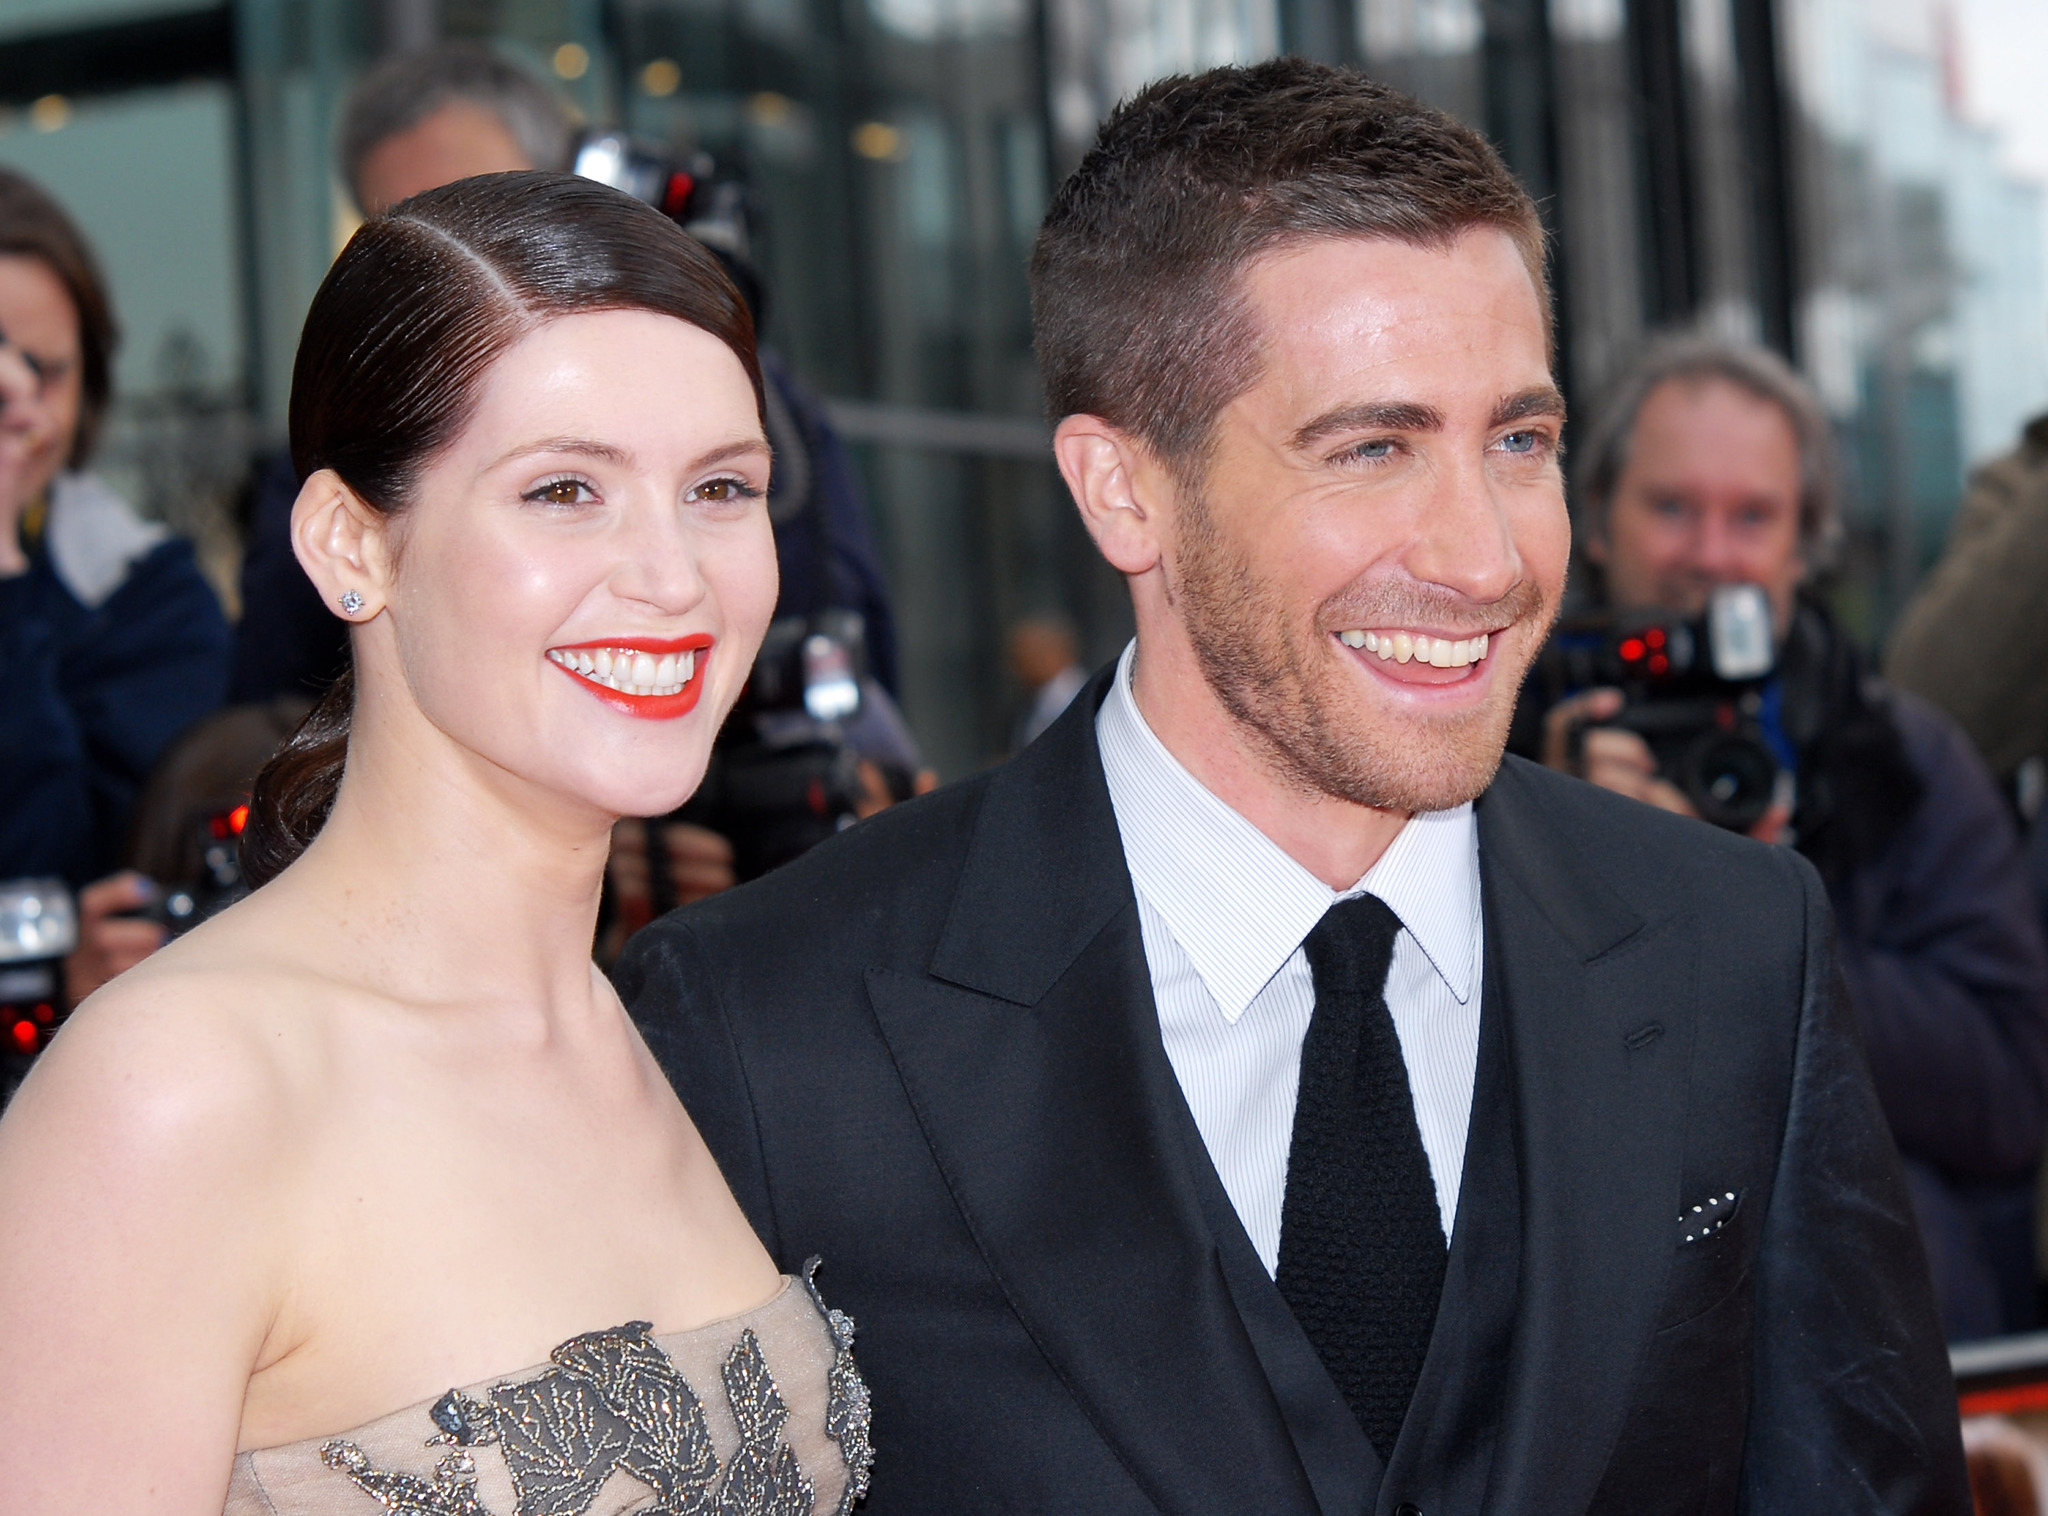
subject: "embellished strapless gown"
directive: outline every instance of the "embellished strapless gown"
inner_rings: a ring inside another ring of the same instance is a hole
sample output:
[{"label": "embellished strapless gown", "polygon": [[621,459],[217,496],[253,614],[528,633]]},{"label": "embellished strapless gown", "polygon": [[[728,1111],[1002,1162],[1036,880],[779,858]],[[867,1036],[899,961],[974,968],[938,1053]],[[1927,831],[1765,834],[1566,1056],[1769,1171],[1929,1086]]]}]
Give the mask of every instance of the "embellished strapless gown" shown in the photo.
[{"label": "embellished strapless gown", "polygon": [[655,1336],[644,1321],[581,1336],[556,1347],[547,1364],[444,1395],[340,1435],[242,1453],[235,1461],[225,1516],[621,1516],[843,1516],[866,1491],[871,1460],[869,1394],[851,1358],[853,1322],[825,1306],[812,1281],[816,1259],[762,1308],[685,1332]]}]

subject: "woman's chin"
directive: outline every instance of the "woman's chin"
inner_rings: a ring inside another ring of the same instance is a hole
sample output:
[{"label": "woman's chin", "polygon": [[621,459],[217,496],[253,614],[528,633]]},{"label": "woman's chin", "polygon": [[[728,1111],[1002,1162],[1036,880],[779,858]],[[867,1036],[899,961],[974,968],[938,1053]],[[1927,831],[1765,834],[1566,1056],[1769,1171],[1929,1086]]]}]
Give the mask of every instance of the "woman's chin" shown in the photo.
[{"label": "woman's chin", "polygon": [[706,761],[701,757],[681,772],[681,783],[678,768],[672,767],[657,776],[648,776],[641,782],[622,781],[616,776],[608,776],[607,782],[593,788],[587,797],[598,809],[615,818],[644,818],[668,815],[689,800],[701,785]]}]

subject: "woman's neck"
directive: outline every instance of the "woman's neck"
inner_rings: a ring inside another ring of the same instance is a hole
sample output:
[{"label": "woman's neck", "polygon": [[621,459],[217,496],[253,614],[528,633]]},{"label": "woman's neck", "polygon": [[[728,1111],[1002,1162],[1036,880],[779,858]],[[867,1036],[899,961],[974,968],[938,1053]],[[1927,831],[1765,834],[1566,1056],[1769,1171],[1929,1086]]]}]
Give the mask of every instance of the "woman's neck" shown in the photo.
[{"label": "woman's neck", "polygon": [[303,858],[277,881],[291,909],[318,913],[317,936],[336,944],[336,974],[413,1003],[487,1003],[573,1013],[592,1001],[591,949],[612,818],[540,790],[454,742],[422,719],[372,722],[352,735],[348,769],[328,821]]}]

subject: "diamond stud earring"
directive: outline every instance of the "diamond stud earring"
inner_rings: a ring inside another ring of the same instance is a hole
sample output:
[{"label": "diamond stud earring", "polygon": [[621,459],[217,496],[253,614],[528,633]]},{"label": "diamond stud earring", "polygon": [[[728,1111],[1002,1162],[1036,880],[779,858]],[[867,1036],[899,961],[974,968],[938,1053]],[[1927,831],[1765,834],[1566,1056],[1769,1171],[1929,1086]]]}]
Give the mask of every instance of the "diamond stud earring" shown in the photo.
[{"label": "diamond stud earring", "polygon": [[363,609],[365,602],[361,594],[352,588],[344,592],[339,598],[339,606],[345,614],[352,616],[358,613]]}]

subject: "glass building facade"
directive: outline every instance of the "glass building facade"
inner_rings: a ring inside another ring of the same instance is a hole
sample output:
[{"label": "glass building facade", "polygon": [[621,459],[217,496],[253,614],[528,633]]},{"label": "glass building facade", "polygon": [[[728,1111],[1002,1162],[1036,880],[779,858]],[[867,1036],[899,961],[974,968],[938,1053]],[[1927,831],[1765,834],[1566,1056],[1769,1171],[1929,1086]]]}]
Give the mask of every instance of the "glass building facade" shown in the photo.
[{"label": "glass building facade", "polygon": [[1022,699],[1002,664],[1003,630],[1021,615],[1063,611],[1097,660],[1115,652],[1130,627],[1121,584],[1096,558],[1051,467],[1031,350],[1024,261],[1048,196],[1114,102],[1158,74],[1291,51],[1361,65],[1487,131],[1543,204],[1554,234],[1563,379],[1583,414],[1651,331],[1686,326],[1757,338],[1789,352],[1814,379],[1837,419],[1850,465],[1851,545],[1837,593],[1856,625],[1875,637],[1942,538],[1968,465],[2010,445],[2021,420],[2048,405],[2048,340],[2039,191],[2006,175],[1988,134],[1958,120],[1935,0],[1003,0],[246,0],[198,9],[179,0],[0,0],[0,159],[31,172],[74,208],[104,255],[126,324],[105,466],[137,500],[199,538],[221,585],[233,584],[237,502],[253,452],[280,440],[291,355],[307,300],[354,219],[334,175],[334,118],[352,77],[382,52],[443,36],[484,40],[553,81],[592,125],[619,125],[677,155],[702,149],[746,174],[759,203],[768,338],[830,406],[861,461],[899,613],[904,704],[931,757],[949,778],[1001,755]]}]

